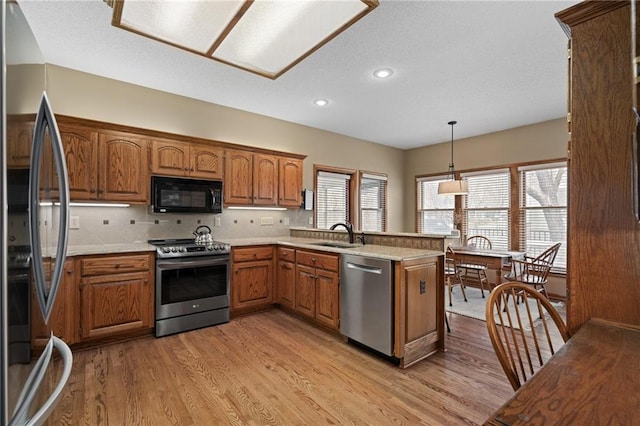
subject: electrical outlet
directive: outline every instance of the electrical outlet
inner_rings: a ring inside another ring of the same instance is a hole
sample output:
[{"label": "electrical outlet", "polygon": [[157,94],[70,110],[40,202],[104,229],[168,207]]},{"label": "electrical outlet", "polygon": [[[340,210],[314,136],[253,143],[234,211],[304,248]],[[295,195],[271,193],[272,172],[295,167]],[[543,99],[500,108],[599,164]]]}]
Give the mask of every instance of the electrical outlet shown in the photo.
[{"label": "electrical outlet", "polygon": [[308,219],[308,223],[309,225],[313,225],[313,217],[309,217]]},{"label": "electrical outlet", "polygon": [[69,221],[69,228],[72,229],[79,229],[80,227],[80,221],[79,216],[70,216]]},{"label": "electrical outlet", "polygon": [[273,225],[274,221],[273,217],[261,217],[260,220],[260,225],[262,226]]},{"label": "electrical outlet", "polygon": [[221,218],[219,217],[215,217],[214,220],[214,226],[216,227],[220,227],[221,225]]},{"label": "electrical outlet", "polygon": [[283,222],[284,225],[287,226],[290,224],[289,219],[288,217],[284,217]]}]

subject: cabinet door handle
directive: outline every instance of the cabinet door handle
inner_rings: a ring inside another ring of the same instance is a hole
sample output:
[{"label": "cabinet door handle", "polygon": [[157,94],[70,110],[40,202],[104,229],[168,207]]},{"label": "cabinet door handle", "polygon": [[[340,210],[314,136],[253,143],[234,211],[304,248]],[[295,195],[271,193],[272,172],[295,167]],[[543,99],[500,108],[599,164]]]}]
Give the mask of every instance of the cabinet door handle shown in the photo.
[{"label": "cabinet door handle", "polygon": [[67,274],[70,275],[71,275],[75,272],[74,271],[73,269],[69,269],[71,270],[67,270]]}]

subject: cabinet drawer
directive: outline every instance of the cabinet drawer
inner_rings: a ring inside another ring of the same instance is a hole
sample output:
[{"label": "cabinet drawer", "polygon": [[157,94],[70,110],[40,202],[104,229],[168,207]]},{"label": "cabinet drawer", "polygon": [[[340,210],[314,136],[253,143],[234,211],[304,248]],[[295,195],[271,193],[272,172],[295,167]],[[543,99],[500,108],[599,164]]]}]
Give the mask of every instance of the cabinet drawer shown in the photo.
[{"label": "cabinet drawer", "polygon": [[298,250],[296,253],[296,263],[308,266],[315,267],[326,270],[333,271],[338,271],[339,261],[339,255],[333,255],[321,254],[314,252],[310,252]]},{"label": "cabinet drawer", "polygon": [[288,248],[278,247],[277,252],[278,259],[286,261],[289,261],[294,262],[295,260],[295,249]]},{"label": "cabinet drawer", "polygon": [[127,256],[113,256],[99,257],[81,258],[81,275],[85,276],[142,271],[148,271],[151,267],[151,259],[150,255],[131,255]]},{"label": "cabinet drawer", "polygon": [[260,260],[268,260],[273,258],[273,246],[255,246],[254,247],[242,248],[234,248],[232,256],[234,262],[238,262]]}]

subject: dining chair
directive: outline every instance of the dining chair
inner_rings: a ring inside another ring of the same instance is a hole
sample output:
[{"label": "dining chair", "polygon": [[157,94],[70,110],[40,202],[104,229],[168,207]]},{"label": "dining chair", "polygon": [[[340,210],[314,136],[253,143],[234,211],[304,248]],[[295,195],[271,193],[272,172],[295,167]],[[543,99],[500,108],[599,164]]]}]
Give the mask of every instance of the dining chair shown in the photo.
[{"label": "dining chair", "polygon": [[[486,271],[488,266],[484,263],[478,263],[465,261],[459,265],[460,270],[464,272],[463,277],[464,280],[470,280],[477,281],[480,286],[482,298],[484,298],[484,286],[487,285],[488,291],[491,291]],[[472,249],[487,250],[492,250],[492,245],[491,240],[484,236],[478,235],[467,238],[466,246]]]},{"label": "dining chair", "polygon": [[514,390],[518,390],[570,337],[569,331],[558,311],[554,308],[550,301],[531,286],[517,282],[506,282],[493,289],[487,301],[485,310],[487,330],[498,359],[508,379]]},{"label": "dining chair", "polygon": [[536,290],[542,293],[548,298],[548,294],[545,287],[547,283],[549,273],[562,243],[556,243],[548,248],[535,258],[526,256],[522,259],[512,259],[511,264],[511,271],[503,277],[508,281],[516,281],[531,286]]},{"label": "dining chair", "polygon": [[449,306],[452,306],[452,288],[459,285],[465,302],[467,302],[464,283],[462,279],[460,267],[458,265],[459,261],[456,260],[454,250],[449,246],[446,251],[445,258],[445,282],[447,287],[449,302]]}]

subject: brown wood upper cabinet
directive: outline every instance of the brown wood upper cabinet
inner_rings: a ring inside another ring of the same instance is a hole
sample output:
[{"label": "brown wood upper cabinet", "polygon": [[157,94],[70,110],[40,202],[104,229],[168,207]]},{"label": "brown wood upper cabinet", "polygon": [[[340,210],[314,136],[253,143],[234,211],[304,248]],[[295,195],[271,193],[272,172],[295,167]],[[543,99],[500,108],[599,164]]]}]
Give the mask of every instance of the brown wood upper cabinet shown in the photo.
[{"label": "brown wood upper cabinet", "polygon": [[288,158],[279,158],[279,188],[278,205],[286,207],[301,207],[301,195],[303,184],[303,161],[298,159]]},{"label": "brown wood upper cabinet", "polygon": [[29,168],[34,125],[33,121],[24,121],[12,120],[11,117],[7,117],[6,146],[6,156],[7,168]]},{"label": "brown wood upper cabinet", "polygon": [[293,159],[271,155],[238,150],[227,150],[225,154],[225,186],[224,191],[225,203],[231,205],[255,205],[295,207],[299,207],[302,187],[302,161],[298,159]]},{"label": "brown wood upper cabinet", "polygon": [[204,179],[222,179],[223,175],[223,149],[219,147],[205,144],[156,139],[152,141],[151,170],[153,174],[183,177],[190,177]]},{"label": "brown wood upper cabinet", "polygon": [[66,158],[71,200],[90,200],[113,201],[144,204],[149,203],[149,184],[148,141],[130,134],[121,132],[100,132],[90,128],[72,126],[60,123],[59,127]]}]

